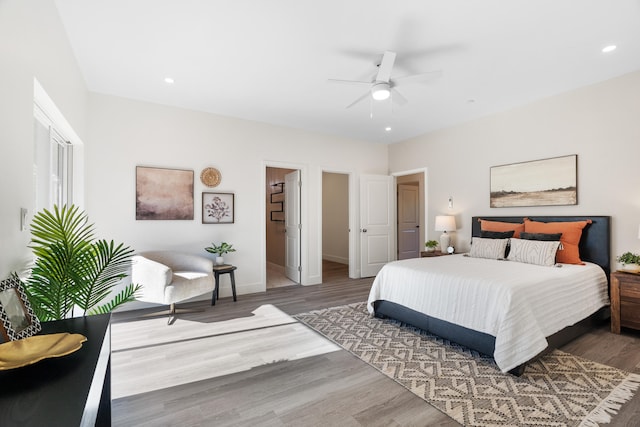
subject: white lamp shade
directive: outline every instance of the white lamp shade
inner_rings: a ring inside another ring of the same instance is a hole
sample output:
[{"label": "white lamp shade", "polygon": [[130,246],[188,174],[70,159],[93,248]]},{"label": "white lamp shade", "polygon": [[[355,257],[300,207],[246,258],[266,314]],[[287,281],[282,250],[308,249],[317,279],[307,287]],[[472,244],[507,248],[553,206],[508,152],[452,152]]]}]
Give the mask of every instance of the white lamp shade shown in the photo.
[{"label": "white lamp shade", "polygon": [[441,216],[436,216],[435,221],[435,231],[452,231],[456,230],[455,216],[443,215]]}]

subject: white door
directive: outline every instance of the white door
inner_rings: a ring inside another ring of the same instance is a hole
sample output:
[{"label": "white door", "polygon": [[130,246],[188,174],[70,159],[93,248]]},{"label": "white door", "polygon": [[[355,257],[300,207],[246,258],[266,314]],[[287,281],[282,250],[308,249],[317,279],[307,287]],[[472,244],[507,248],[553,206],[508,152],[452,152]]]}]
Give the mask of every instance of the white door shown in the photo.
[{"label": "white door", "polygon": [[420,256],[420,242],[419,223],[420,219],[419,192],[419,187],[415,185],[400,184],[398,187],[398,197],[397,201],[398,209],[398,259],[403,259],[416,258]]},{"label": "white door", "polygon": [[363,175],[360,179],[360,238],[361,260],[361,277],[368,277],[375,276],[386,263],[394,259],[395,240],[394,235],[394,217],[393,176]]},{"label": "white door", "polygon": [[291,280],[297,283],[301,283],[301,271],[300,267],[301,255],[301,242],[300,238],[301,224],[300,220],[301,216],[301,199],[300,195],[301,187],[300,171],[298,170],[285,175],[285,194],[285,274]]}]

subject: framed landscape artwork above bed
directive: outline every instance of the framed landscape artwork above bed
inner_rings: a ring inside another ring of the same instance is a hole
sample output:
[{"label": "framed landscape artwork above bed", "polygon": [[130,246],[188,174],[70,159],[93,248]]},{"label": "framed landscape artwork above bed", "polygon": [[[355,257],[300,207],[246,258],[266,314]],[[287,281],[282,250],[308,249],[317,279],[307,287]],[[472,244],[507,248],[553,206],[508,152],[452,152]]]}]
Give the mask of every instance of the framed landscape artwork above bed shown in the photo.
[{"label": "framed landscape artwork above bed", "polygon": [[525,162],[490,167],[490,207],[519,207],[540,206],[577,205],[577,155],[566,156]]}]

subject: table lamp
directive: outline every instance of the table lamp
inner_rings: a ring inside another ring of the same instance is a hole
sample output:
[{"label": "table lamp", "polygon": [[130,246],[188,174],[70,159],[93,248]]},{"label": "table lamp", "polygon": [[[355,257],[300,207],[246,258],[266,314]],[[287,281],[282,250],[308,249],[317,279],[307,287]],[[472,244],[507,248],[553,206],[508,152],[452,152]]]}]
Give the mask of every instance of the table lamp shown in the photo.
[{"label": "table lamp", "polygon": [[435,221],[435,230],[444,232],[440,237],[440,250],[445,253],[450,245],[450,235],[446,232],[450,231],[454,231],[456,229],[455,216],[444,215],[440,216],[436,216]]}]

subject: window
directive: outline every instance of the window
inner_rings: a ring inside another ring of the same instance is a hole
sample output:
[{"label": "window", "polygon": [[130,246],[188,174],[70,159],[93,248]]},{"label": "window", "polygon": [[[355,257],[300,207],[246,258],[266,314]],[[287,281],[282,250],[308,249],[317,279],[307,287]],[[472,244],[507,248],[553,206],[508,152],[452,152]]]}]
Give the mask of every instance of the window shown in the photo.
[{"label": "window", "polygon": [[35,210],[50,209],[55,205],[61,206],[75,204],[79,204],[78,196],[80,193],[74,184],[83,177],[74,176],[74,170],[79,170],[74,154],[81,145],[78,137],[37,81],[34,81],[34,159],[33,175],[35,204]]},{"label": "window", "polygon": [[34,134],[35,138],[35,153],[34,170],[36,210],[40,210],[44,208],[50,209],[55,205],[62,206],[66,204],[69,205],[73,203],[73,147],[55,127],[53,123],[44,119],[40,114],[36,114]]}]

